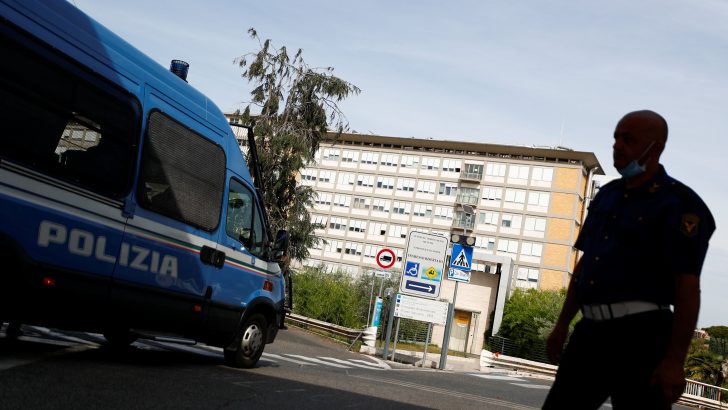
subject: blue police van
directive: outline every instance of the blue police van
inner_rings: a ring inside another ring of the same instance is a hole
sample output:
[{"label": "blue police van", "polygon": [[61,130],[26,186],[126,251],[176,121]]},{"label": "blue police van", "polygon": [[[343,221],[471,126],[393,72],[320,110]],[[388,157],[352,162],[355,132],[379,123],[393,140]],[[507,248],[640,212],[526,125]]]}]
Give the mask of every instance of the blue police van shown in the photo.
[{"label": "blue police van", "polygon": [[112,346],[126,346],[140,337],[177,337],[224,348],[226,363],[238,367],[254,367],[266,344],[274,341],[285,314],[285,280],[278,263],[287,250],[288,236],[284,230],[272,236],[260,193],[246,161],[223,113],[209,99],[185,82],[186,65],[173,61],[176,74],[167,70],[66,1],[0,0],[0,257],[0,321],[100,332]]}]

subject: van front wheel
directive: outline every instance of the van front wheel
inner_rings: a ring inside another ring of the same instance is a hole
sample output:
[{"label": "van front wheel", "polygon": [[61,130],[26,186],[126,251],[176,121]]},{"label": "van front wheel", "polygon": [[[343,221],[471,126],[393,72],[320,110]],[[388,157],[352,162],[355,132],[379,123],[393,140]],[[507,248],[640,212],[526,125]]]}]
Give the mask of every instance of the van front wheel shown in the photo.
[{"label": "van front wheel", "polygon": [[265,317],[261,314],[254,314],[247,319],[241,329],[236,348],[235,350],[224,349],[224,355],[226,364],[232,367],[243,368],[252,368],[257,363],[263,352],[265,346],[266,332],[267,326]]}]

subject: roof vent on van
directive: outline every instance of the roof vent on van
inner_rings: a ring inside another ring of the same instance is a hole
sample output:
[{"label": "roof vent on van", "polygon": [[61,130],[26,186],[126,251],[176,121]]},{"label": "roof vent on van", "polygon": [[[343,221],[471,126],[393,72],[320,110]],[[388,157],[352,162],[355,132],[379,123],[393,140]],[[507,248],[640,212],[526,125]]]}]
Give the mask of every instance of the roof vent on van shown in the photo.
[{"label": "roof vent on van", "polygon": [[180,60],[171,60],[170,71],[186,82],[187,82],[186,78],[188,73],[189,65],[187,62]]}]

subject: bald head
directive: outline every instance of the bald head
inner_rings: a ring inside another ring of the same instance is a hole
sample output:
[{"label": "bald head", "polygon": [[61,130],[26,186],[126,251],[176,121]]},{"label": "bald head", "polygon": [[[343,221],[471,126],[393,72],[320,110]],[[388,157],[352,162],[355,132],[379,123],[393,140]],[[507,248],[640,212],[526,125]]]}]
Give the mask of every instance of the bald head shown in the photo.
[{"label": "bald head", "polygon": [[620,120],[620,124],[626,121],[639,125],[640,129],[646,134],[645,136],[650,138],[663,144],[666,142],[668,134],[668,125],[665,119],[659,114],[650,110],[639,110],[627,114]]}]

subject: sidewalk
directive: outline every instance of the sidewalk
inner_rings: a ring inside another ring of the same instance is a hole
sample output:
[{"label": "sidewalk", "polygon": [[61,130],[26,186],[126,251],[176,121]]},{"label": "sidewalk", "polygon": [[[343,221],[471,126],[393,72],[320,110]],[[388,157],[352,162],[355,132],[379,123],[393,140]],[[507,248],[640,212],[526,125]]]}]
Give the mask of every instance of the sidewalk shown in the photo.
[{"label": "sidewalk", "polygon": [[[390,346],[387,363],[394,368],[420,368],[439,369],[440,354],[436,353],[428,353],[423,366],[423,360],[424,352],[409,351],[397,349],[395,355],[394,361],[391,360],[392,351]],[[444,370],[458,372],[480,372],[480,357],[462,357],[450,355],[447,358]],[[362,345],[359,353],[371,355],[382,358],[383,348],[373,348],[368,346]]]}]

